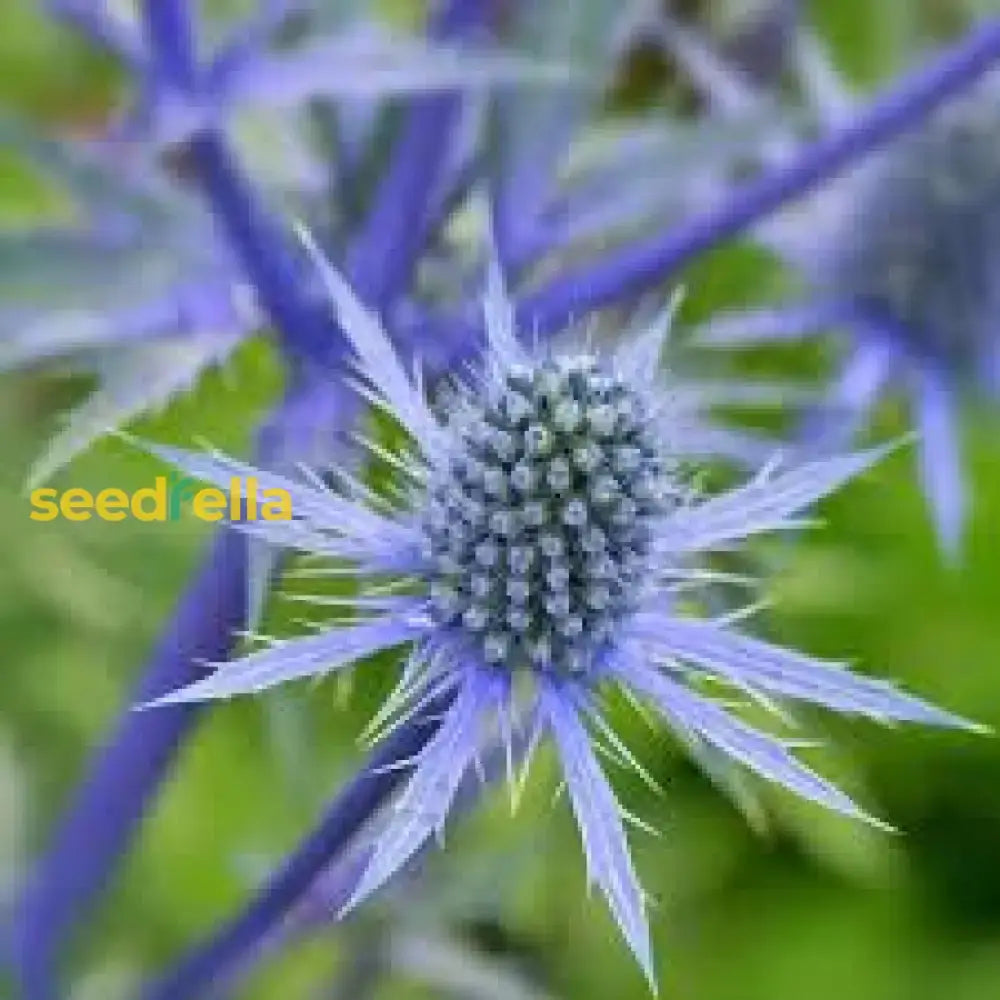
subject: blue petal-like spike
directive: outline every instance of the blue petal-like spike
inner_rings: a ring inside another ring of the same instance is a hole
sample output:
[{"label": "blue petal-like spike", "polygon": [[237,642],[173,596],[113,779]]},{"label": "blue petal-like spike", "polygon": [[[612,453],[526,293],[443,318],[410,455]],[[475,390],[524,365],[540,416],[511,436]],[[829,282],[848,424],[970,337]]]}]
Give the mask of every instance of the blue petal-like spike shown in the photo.
[{"label": "blue petal-like spike", "polygon": [[29,471],[27,486],[31,489],[55,474],[102,435],[121,426],[137,416],[166,405],[182,392],[191,388],[206,370],[222,362],[236,349],[243,335],[237,331],[215,331],[212,335],[134,345],[127,348],[101,351],[93,362],[99,381],[98,388],[82,403],[65,417],[65,426],[53,439]]},{"label": "blue petal-like spike", "polygon": [[255,480],[259,496],[265,491],[274,490],[286,492],[291,502],[293,521],[251,521],[241,525],[245,530],[291,547],[313,547],[314,551],[332,556],[350,556],[373,568],[391,568],[409,566],[419,537],[407,521],[386,517],[350,496],[253,466],[222,454],[197,452],[144,442],[142,446],[152,454],[183,470],[193,477],[211,484],[227,493],[235,488],[245,499],[249,480]]},{"label": "blue petal-like spike", "polygon": [[394,39],[369,31],[342,34],[312,41],[298,50],[268,54],[234,67],[224,78],[225,99],[256,106],[282,109],[296,106],[313,97],[372,98],[386,96],[405,96],[445,90],[482,90],[500,86],[567,85],[574,82],[576,74],[568,67],[492,50],[463,49],[430,42]]},{"label": "blue petal-like spike", "polygon": [[917,415],[917,426],[920,437],[918,448],[921,478],[937,527],[939,537],[947,555],[955,559],[960,551],[966,511],[966,494],[961,458],[961,432],[957,416],[958,402],[955,393],[936,372],[924,370],[918,374],[919,382],[915,404]]},{"label": "blue petal-like spike", "polygon": [[571,58],[587,70],[590,86],[543,92],[500,94],[495,102],[492,123],[497,139],[491,151],[496,175],[492,184],[494,233],[501,258],[507,265],[525,257],[525,245],[535,237],[540,219],[557,180],[560,161],[576,129],[601,93],[613,70],[614,54],[628,32],[619,30],[623,21],[635,21],[636,3],[620,3],[609,0],[568,0],[559,4],[518,4],[511,9],[510,29],[518,44],[548,60]]},{"label": "blue petal-like spike", "polygon": [[693,732],[737,761],[769,780],[782,785],[798,795],[844,815],[885,827],[883,823],[870,817],[845,794],[798,761],[780,741],[759,731],[734,717],[710,701],[697,695],[649,667],[625,658],[618,668],[620,678],[640,694],[650,699],[671,723],[683,731]]},{"label": "blue petal-like spike", "polygon": [[327,260],[307,230],[300,226],[298,231],[325,284],[343,330],[359,358],[362,373],[372,386],[377,399],[381,400],[389,413],[399,419],[412,436],[425,448],[434,443],[438,430],[438,425],[426,402],[403,367],[398,355],[378,318],[361,303],[345,279]]},{"label": "blue petal-like spike", "polygon": [[832,127],[846,123],[856,112],[857,100],[850,90],[846,81],[841,79],[823,43],[806,28],[796,32],[792,47],[792,56],[808,102],[825,126]]},{"label": "blue petal-like spike", "polygon": [[442,836],[446,819],[462,778],[478,754],[484,711],[496,702],[496,685],[488,675],[470,669],[462,682],[457,695],[433,739],[416,759],[414,772],[393,810],[387,827],[377,838],[371,858],[344,911],[350,911],[384,885],[424,844],[432,835]]},{"label": "blue petal-like spike", "polygon": [[[27,367],[68,355],[81,355],[104,348],[118,349],[168,340],[196,339],[217,333],[224,343],[236,332],[248,332],[261,322],[252,302],[242,300],[240,285],[220,279],[192,286],[172,289],[168,293],[137,304],[100,310],[69,307],[58,311],[25,311],[22,315],[0,316],[0,369]],[[82,246],[77,253],[82,260],[88,251]]]},{"label": "blue petal-like spike", "polygon": [[784,473],[774,474],[768,469],[748,484],[703,502],[679,509],[665,519],[657,543],[662,552],[682,553],[708,550],[764,532],[784,529],[794,523],[791,518],[875,463],[892,448],[888,446],[845,454],[802,464]]},{"label": "blue petal-like spike", "polygon": [[667,303],[650,322],[645,330],[639,331],[634,337],[625,339],[615,354],[614,363],[616,368],[626,380],[653,385],[659,377],[661,360],[683,298],[683,292],[679,289],[671,295]]},{"label": "blue petal-like spike", "polygon": [[541,685],[540,708],[557,747],[566,784],[584,845],[590,882],[597,885],[605,895],[615,920],[651,986],[655,989],[655,972],[643,894],[632,864],[622,819],[621,809],[599,765],[570,687],[551,682]]},{"label": "blue petal-like spike", "polygon": [[357,660],[419,637],[427,628],[418,615],[420,607],[417,601],[407,601],[391,616],[354,626],[335,628],[316,636],[276,642],[266,649],[253,653],[233,662],[221,664],[210,676],[148,703],[147,708],[224,699],[262,691],[287,681],[325,674],[351,665]]},{"label": "blue petal-like spike", "polygon": [[641,615],[635,625],[635,634],[661,653],[689,663],[734,683],[795,699],[809,701],[844,713],[864,715],[879,721],[902,721],[949,727],[977,728],[965,720],[900,691],[888,682],[854,674],[842,665],[823,661],[741,634],[709,621]]},{"label": "blue petal-like spike", "polygon": [[700,39],[697,34],[667,15],[662,15],[659,21],[659,36],[677,59],[715,112],[724,117],[735,117],[759,111],[768,99],[738,67],[728,62]]},{"label": "blue petal-like spike", "polygon": [[898,357],[890,344],[885,338],[861,341],[853,348],[828,392],[825,403],[810,414],[801,430],[801,438],[819,451],[835,451],[847,447],[875,406],[881,391],[893,375],[893,367]]},{"label": "blue petal-like spike", "polygon": [[721,313],[695,329],[691,335],[694,342],[702,346],[723,347],[755,347],[768,344],[802,340],[852,319],[856,311],[849,303],[832,301],[812,301],[742,312]]}]

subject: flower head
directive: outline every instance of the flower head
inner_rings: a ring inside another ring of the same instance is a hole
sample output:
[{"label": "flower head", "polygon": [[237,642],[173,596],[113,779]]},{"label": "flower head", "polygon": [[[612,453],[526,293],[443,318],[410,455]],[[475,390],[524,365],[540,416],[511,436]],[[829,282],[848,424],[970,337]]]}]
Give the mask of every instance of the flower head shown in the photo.
[{"label": "flower head", "polygon": [[431,610],[439,626],[463,630],[484,662],[507,669],[549,669],[563,675],[586,672],[598,646],[635,604],[650,563],[653,525],[669,504],[670,484],[659,442],[650,426],[649,403],[621,374],[587,353],[535,363],[515,362],[497,372],[487,390],[461,400],[446,418],[449,460],[430,475],[422,520],[422,548],[431,569]]},{"label": "flower head", "polygon": [[[996,166],[1000,145],[1000,79],[987,77],[974,91],[935,113],[921,128],[903,137],[789,211],[777,215],[758,228],[758,236],[809,281],[810,301],[758,314],[726,317],[706,330],[702,340],[718,346],[791,339],[838,326],[851,334],[843,367],[835,381],[820,419],[809,423],[822,429],[822,445],[840,447],[866,420],[885,389],[902,389],[912,400],[920,441],[921,475],[945,549],[957,551],[964,526],[966,501],[960,455],[959,405],[970,392],[1000,394],[1000,298],[995,291],[1000,270],[1000,194]],[[848,89],[815,40],[800,30],[792,39],[792,51],[813,118],[826,127],[844,124],[854,103]],[[798,141],[790,118],[761,146],[761,158],[780,161]],[[740,81],[747,102],[767,101],[767,95],[749,89],[745,76]]]},{"label": "flower head", "polygon": [[914,361],[947,374],[958,384],[1000,377],[1000,339],[996,334],[1000,311],[997,280],[1000,275],[1000,182],[996,168],[1000,158],[1000,102],[985,95],[947,108],[920,131],[899,141],[855,180],[851,208],[834,234],[839,249],[828,282],[833,295],[853,298],[871,310],[875,323],[881,317]]},{"label": "flower head", "polygon": [[941,111],[921,130],[901,140],[830,193],[838,199],[840,223],[830,229],[830,244],[822,256],[825,274],[813,277],[819,295],[848,308],[856,340],[832,399],[849,428],[872,407],[882,386],[901,387],[910,395],[920,436],[921,474],[942,541],[949,553],[958,550],[964,525],[966,503],[960,455],[960,401],[972,394],[1000,395],[1000,294],[1000,187],[996,167],[1000,153],[1000,91],[995,85]]},{"label": "flower head", "polygon": [[[743,635],[728,621],[685,617],[677,597],[709,575],[699,556],[714,548],[735,546],[756,533],[791,526],[800,510],[870,464],[880,452],[851,454],[778,473],[771,468],[738,489],[705,500],[697,496],[686,468],[699,422],[684,396],[655,390],[657,361],[669,317],[606,357],[582,348],[536,355],[520,344],[495,268],[485,300],[489,350],[479,373],[429,401],[418,373],[405,372],[378,322],[363,309],[339,274],[323,264],[339,319],[358,356],[362,393],[396,418],[411,437],[413,447],[388,457],[408,483],[389,501],[343,475],[340,489],[258,473],[227,457],[152,449],[197,476],[227,485],[233,474],[258,475],[261,489],[279,485],[292,495],[293,521],[248,523],[245,529],[351,567],[366,589],[358,604],[364,618],[305,638],[282,641],[218,668],[211,676],[158,700],[158,705],[224,698],[347,667],[382,648],[406,646],[406,663],[400,682],[375,722],[379,728],[447,702],[438,730],[414,760],[399,762],[413,770],[350,902],[354,906],[384,884],[444,823],[460,783],[490,732],[499,732],[512,760],[521,741],[531,750],[546,732],[556,745],[593,880],[603,891],[622,932],[650,980],[653,970],[644,899],[628,853],[621,809],[597,761],[591,726],[628,758],[628,751],[602,718],[598,697],[603,684],[619,684],[651,703],[688,744],[723,755],[849,817],[865,815],[852,801],[796,760],[782,740],[752,728],[700,691],[701,679],[720,681],[768,703],[771,697],[797,699],[876,719],[962,726],[961,720],[881,683]],[[528,738],[513,740],[520,724]]]}]

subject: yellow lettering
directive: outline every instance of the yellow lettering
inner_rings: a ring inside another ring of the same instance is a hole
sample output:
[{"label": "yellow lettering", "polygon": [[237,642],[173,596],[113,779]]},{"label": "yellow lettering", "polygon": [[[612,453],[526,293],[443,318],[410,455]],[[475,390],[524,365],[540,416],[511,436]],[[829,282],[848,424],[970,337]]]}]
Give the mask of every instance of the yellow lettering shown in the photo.
[{"label": "yellow lettering", "polygon": [[95,508],[97,516],[104,521],[119,522],[126,518],[129,507],[129,499],[124,490],[116,488],[108,488],[99,492],[95,499]]},{"label": "yellow lettering", "polygon": [[[131,512],[136,519],[144,522],[163,521],[167,520],[167,481],[165,477],[157,476],[153,487],[142,488],[134,492],[131,499]],[[152,501],[152,507],[144,507],[144,501]]]},{"label": "yellow lettering", "polygon": [[193,498],[192,509],[195,516],[202,520],[214,522],[221,520],[226,504],[226,495],[218,488],[205,488],[198,491]]},{"label": "yellow lettering", "polygon": [[39,488],[32,491],[30,495],[31,510],[30,519],[37,521],[53,521],[58,515],[58,506],[55,501],[58,492],[53,488]]},{"label": "yellow lettering", "polygon": [[254,477],[249,477],[246,482],[247,513],[246,516],[248,521],[254,521],[258,519],[257,498],[257,479]]},{"label": "yellow lettering", "polygon": [[60,511],[63,517],[71,521],[85,521],[90,519],[93,506],[93,498],[87,490],[80,488],[71,488],[64,492],[60,500]]},{"label": "yellow lettering", "polygon": [[290,494],[285,489],[275,488],[262,491],[261,497],[264,502],[261,511],[261,516],[264,521],[292,520],[292,504]]}]

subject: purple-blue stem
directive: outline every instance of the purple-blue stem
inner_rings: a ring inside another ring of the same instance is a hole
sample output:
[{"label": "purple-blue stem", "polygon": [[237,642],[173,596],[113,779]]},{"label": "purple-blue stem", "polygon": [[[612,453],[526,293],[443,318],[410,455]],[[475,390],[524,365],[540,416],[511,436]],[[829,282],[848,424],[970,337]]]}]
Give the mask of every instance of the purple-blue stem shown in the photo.
[{"label": "purple-blue stem", "polygon": [[[79,785],[33,882],[26,892],[17,915],[13,956],[25,1000],[57,1000],[56,958],[58,944],[89,901],[102,889],[116,858],[121,856],[169,765],[201,710],[199,706],[186,706],[177,713],[124,712],[111,739],[90,764],[84,781]],[[130,707],[201,677],[204,662],[226,657],[233,632],[242,626],[246,601],[246,542],[237,531],[229,530],[217,534],[208,558],[185,594],[157,646],[141,680],[128,699]]]},{"label": "purple-blue stem", "polygon": [[967,88],[1000,58],[1000,18],[988,20],[926,67],[914,70],[861,113],[857,120],[808,146],[797,159],[742,186],[716,207],[698,215],[669,231],[615,251],[602,261],[559,277],[518,304],[517,316],[524,329],[544,331],[558,329],[572,319],[644,291],[667,278],[695,256],[744,231],[758,221],[844,171],[852,163],[918,123],[936,107]]},{"label": "purple-blue stem", "polygon": [[[981,22],[968,36],[935,59],[930,66],[916,69],[870,104],[855,120],[807,147],[791,163],[771,169],[733,191],[726,199],[671,229],[609,252],[603,259],[558,276],[518,302],[516,312],[520,329],[540,334],[551,333],[597,309],[619,303],[660,284],[696,256],[741,233],[769,215],[847,169],[853,163],[917,124],[938,106],[959,94],[1000,59],[1000,20],[993,18]],[[476,342],[482,325],[471,309],[464,317],[433,324],[440,343],[447,345],[446,354],[435,359],[448,365],[467,352],[469,344]]]},{"label": "purple-blue stem", "polygon": [[142,0],[141,6],[142,24],[146,35],[150,56],[152,71],[160,84],[189,96],[193,95],[196,89],[199,75],[193,17],[189,0]]},{"label": "purple-blue stem", "polygon": [[[659,281],[696,254],[737,233],[904,130],[916,124],[921,117],[982,74],[1000,54],[1000,22],[990,21],[941,57],[929,69],[913,73],[874,104],[854,125],[812,145],[792,164],[746,185],[720,206],[661,236],[614,253],[610,263],[594,266],[554,281],[519,305],[521,330],[549,332],[590,310],[624,299]],[[399,771],[377,772],[387,760],[405,759],[423,747],[435,729],[430,726],[422,732],[405,726],[370,759],[354,782],[338,797],[316,827],[258,893],[245,910],[193,952],[144,995],[144,1000],[176,1000],[200,995],[215,978],[254,949],[287,914],[305,888],[324,870],[398,785]],[[457,331],[463,339],[450,341],[453,358],[471,351],[478,326],[470,322]]]},{"label": "purple-blue stem", "polygon": [[[56,959],[61,940],[105,884],[199,713],[186,709],[160,713],[123,713],[117,728],[78,791],[23,898],[17,917],[14,959],[26,1000],[53,1000],[58,996]],[[321,335],[314,309],[293,277],[295,266],[284,235],[267,217],[218,136],[202,136],[195,139],[198,169],[207,171],[203,187],[219,221],[293,356],[308,357],[319,346],[329,360],[342,339],[331,323]],[[359,285],[368,301],[377,305],[401,293],[427,225],[392,234],[397,242],[389,242],[380,228],[389,220],[412,219],[412,209],[423,202],[446,153],[455,99],[434,97],[414,108],[389,175],[379,191],[371,217],[354,249]],[[235,561],[222,541],[220,537],[166,632],[130,706],[155,694],[185,685],[201,674],[203,661],[224,659],[244,621],[247,590],[244,556]],[[173,0],[151,0],[146,5],[148,38],[158,46],[160,33],[179,25],[190,31],[185,3]],[[441,35],[458,34],[478,21],[478,5],[470,0],[453,0],[434,26]],[[160,74],[191,78],[190,41],[178,45],[168,38],[159,59]],[[330,378],[331,391],[343,390],[342,381]],[[280,413],[270,428],[280,437]],[[290,398],[288,410],[301,413]],[[392,279],[377,278],[383,269]]]},{"label": "purple-blue stem", "polygon": [[255,193],[235,162],[223,137],[216,133],[203,133],[191,139],[189,149],[204,193],[226,240],[233,247],[265,310],[275,324],[286,352],[291,358],[323,366],[335,365],[344,342],[332,321],[328,307],[304,294],[299,265],[289,246],[289,235],[263,210]]},{"label": "purple-blue stem", "polygon": [[[413,722],[400,728],[378,748],[355,778],[340,792],[315,829],[264,884],[251,904],[202,946],[192,951],[161,979],[148,987],[141,995],[142,1000],[194,1000],[207,994],[214,983],[247,958],[275,928],[278,922],[298,904],[312,885],[386,801],[406,775],[405,770],[389,766],[416,755],[436,731],[437,723]],[[447,708],[447,698],[425,708],[427,718],[438,717]]]}]

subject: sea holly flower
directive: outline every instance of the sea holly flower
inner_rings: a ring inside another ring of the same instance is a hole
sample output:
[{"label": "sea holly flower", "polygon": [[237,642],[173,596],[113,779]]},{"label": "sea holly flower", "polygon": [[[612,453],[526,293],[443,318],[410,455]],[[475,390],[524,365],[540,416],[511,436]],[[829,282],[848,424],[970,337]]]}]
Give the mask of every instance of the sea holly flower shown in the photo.
[{"label": "sea holly flower", "polygon": [[[910,401],[919,435],[920,475],[943,547],[953,555],[960,547],[967,505],[961,458],[960,415],[962,401],[973,396],[996,400],[1000,394],[1000,301],[995,290],[1000,272],[1000,192],[995,167],[1000,140],[1000,82],[994,73],[957,102],[938,111],[921,128],[901,138],[803,202],[769,219],[757,229],[757,237],[807,280],[808,298],[754,314],[724,316],[701,331],[701,343],[731,347],[800,339],[838,327],[848,334],[843,360],[823,407],[807,422],[808,438],[824,447],[840,447],[865,424],[881,397],[901,391]],[[811,120],[832,128],[848,120],[857,102],[815,39],[800,31],[793,39],[792,52]],[[746,106],[772,99],[716,61],[713,76],[701,75],[707,93],[740,93]],[[798,143],[793,115],[786,115],[784,124],[760,151],[762,158],[779,163]],[[694,38],[676,32],[672,37],[693,66]]]},{"label": "sea holly flower", "polygon": [[671,313],[606,355],[584,346],[529,350],[520,341],[495,267],[484,300],[488,347],[478,372],[450,384],[436,401],[427,396],[419,370],[406,371],[376,318],[364,309],[337,271],[320,263],[342,327],[356,352],[360,393],[404,427],[410,443],[394,454],[371,446],[404,480],[390,496],[380,496],[345,474],[334,488],[315,478],[296,480],[253,470],[233,458],[153,446],[153,451],[198,478],[227,487],[233,477],[255,475],[261,488],[287,488],[295,517],[290,522],[247,522],[246,531],[336,562],[331,572],[354,574],[361,587],[357,620],[304,638],[276,641],[151,704],[157,707],[254,694],[286,681],[344,670],[382,649],[405,649],[403,676],[373,724],[380,731],[419,717],[429,703],[448,702],[436,733],[413,759],[395,762],[411,773],[347,906],[354,907],[384,885],[445,822],[464,774],[476,765],[487,731],[498,731],[514,772],[515,730],[527,729],[526,765],[544,734],[554,743],[584,845],[590,880],[600,888],[629,946],[651,983],[654,973],[644,899],[629,853],[621,808],[598,760],[595,744],[605,739],[619,758],[633,759],[600,712],[601,689],[616,684],[652,705],[685,741],[709,747],[808,799],[853,818],[870,819],[857,804],[793,757],[788,742],[750,726],[706,693],[708,682],[720,682],[769,706],[772,698],[798,700],[878,720],[964,727],[964,721],[881,682],[751,637],[736,628],[732,616],[696,619],[681,611],[680,598],[712,575],[704,557],[713,550],[734,547],[763,532],[797,526],[803,509],[876,461],[883,449],[842,455],[780,471],[771,466],[737,489],[706,498],[697,493],[688,462],[699,449],[697,413],[657,383],[657,362]]},{"label": "sea holly flower", "polygon": [[952,554],[960,547],[967,505],[961,458],[961,402],[972,397],[1000,400],[1000,299],[996,290],[1000,276],[1000,188],[995,167],[1000,141],[1000,86],[991,86],[940,113],[920,131],[904,138],[828,195],[841,209],[825,243],[798,261],[821,299],[851,315],[845,324],[854,338],[830,398],[834,429],[860,425],[884,392],[903,391],[911,401],[914,422],[920,433],[920,474],[942,544]]}]

